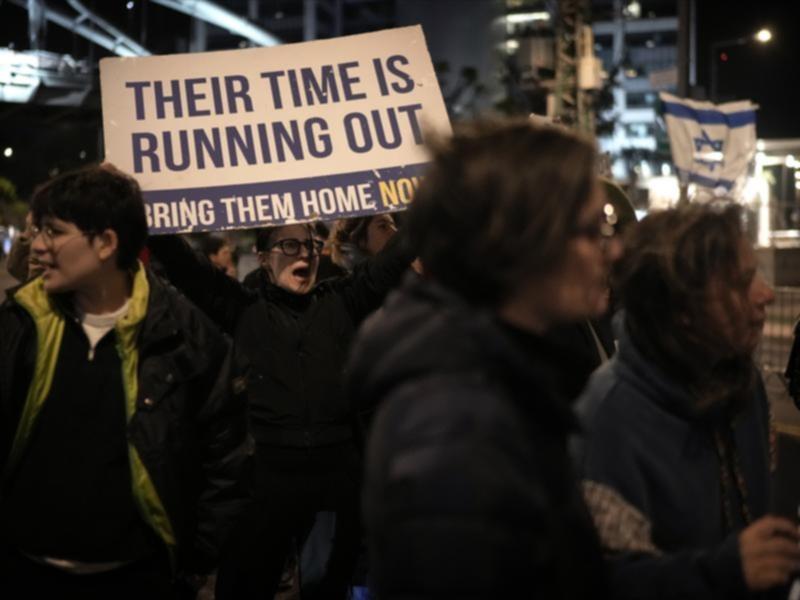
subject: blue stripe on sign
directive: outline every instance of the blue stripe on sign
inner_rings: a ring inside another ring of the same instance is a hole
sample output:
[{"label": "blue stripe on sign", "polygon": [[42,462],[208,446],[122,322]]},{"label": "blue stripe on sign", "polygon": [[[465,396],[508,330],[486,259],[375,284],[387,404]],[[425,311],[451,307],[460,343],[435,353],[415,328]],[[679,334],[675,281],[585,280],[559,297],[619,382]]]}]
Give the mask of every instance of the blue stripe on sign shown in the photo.
[{"label": "blue stripe on sign", "polygon": [[211,231],[269,226],[323,219],[327,220],[404,210],[407,206],[426,168],[427,162],[403,166],[309,178],[207,187],[184,188],[169,190],[152,190],[143,192],[150,234]]},{"label": "blue stripe on sign", "polygon": [[687,176],[690,182],[697,183],[705,187],[714,188],[721,187],[728,191],[733,187],[734,183],[733,181],[725,179],[714,179],[692,172],[683,170],[679,170],[679,174]]},{"label": "blue stripe on sign", "polygon": [[756,123],[756,114],[754,110],[747,110],[731,113],[727,113],[717,110],[695,109],[682,104],[671,102],[664,102],[664,113],[678,118],[690,119],[702,124],[715,124],[726,125],[731,128],[740,127]]}]

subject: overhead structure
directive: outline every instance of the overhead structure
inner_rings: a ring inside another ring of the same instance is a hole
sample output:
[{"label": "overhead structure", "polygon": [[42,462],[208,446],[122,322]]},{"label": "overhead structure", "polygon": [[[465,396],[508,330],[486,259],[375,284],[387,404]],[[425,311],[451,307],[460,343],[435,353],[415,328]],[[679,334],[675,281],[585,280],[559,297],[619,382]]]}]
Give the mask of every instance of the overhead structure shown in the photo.
[{"label": "overhead structure", "polygon": [[235,13],[209,0],[151,0],[152,2],[179,12],[183,13],[241,36],[259,46],[274,46],[282,43],[279,38]]},{"label": "overhead structure", "polygon": [[[74,13],[61,8],[55,8],[42,0],[7,0],[12,4],[28,11],[30,50],[18,51],[7,49],[0,51],[0,102],[29,103],[68,106],[77,106],[83,104],[93,87],[93,67],[85,60],[77,60],[68,55],[62,55],[46,51],[44,38],[45,22],[51,22],[119,56],[126,57],[149,56],[151,52],[97,13],[82,0],[64,0]],[[270,46],[282,43],[280,39],[248,20],[213,2],[202,0],[149,0],[165,7],[194,17],[194,24],[204,26],[209,23],[260,46]]]},{"label": "overhead structure", "polygon": [[108,49],[113,52],[117,53],[114,48],[119,47],[129,51],[134,56],[149,56],[151,52],[128,36],[103,18],[87,7],[80,0],[67,0],[67,2],[79,15],[78,19],[89,21],[93,26],[98,28],[105,32],[114,42],[114,46]]},{"label": "overhead structure", "polygon": [[[66,0],[67,4],[75,10],[76,14],[69,15],[38,0],[8,0],[13,4],[29,11],[32,17],[41,17],[79,35],[119,56],[149,56],[151,52],[118,29],[79,0]],[[238,35],[260,46],[274,46],[282,43],[279,38],[235,13],[209,0],[151,0],[152,2],[185,14]]]},{"label": "overhead structure", "polygon": [[77,0],[67,0],[68,4],[77,11],[77,15],[70,15],[36,0],[32,2],[25,0],[8,0],[13,4],[17,6],[39,14],[45,19],[54,23],[79,35],[119,56],[145,56],[151,54],[148,50],[89,9]]},{"label": "overhead structure", "polygon": [[81,60],[76,61],[70,56],[39,50],[20,52],[0,48],[0,102],[17,103],[34,103],[52,106],[80,106],[91,92],[93,80],[91,67],[87,61]]},{"label": "overhead structure", "polygon": [[28,11],[29,17],[29,34],[31,50],[19,52],[9,49],[0,49],[0,102],[23,103],[34,103],[53,106],[81,106],[93,88],[92,66],[85,60],[76,60],[72,56],[45,51],[43,35],[45,21],[52,22],[120,56],[145,56],[151,54],[148,50],[88,8],[79,0],[67,0],[68,4],[77,14],[69,15],[48,5],[40,0],[8,0],[13,4]]}]

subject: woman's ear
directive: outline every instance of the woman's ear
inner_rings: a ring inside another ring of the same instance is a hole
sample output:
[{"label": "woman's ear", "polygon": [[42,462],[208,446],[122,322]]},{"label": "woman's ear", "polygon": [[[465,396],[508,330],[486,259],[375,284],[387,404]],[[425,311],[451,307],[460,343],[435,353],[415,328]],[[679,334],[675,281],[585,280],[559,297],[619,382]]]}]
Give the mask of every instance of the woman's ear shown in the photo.
[{"label": "woman's ear", "polygon": [[115,255],[119,247],[119,240],[117,232],[114,230],[109,228],[95,235],[94,238],[93,243],[98,253],[99,258],[104,261],[107,260]]}]

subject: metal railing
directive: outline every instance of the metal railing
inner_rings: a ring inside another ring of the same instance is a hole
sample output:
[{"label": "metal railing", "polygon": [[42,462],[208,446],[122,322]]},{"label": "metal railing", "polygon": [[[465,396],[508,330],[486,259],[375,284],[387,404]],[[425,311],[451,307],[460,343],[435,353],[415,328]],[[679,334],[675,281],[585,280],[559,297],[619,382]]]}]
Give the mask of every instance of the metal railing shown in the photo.
[{"label": "metal railing", "polygon": [[783,373],[786,367],[793,340],[795,324],[800,316],[800,287],[775,287],[775,302],[768,308],[762,341],[756,353],[756,361],[763,369],[765,373]]}]

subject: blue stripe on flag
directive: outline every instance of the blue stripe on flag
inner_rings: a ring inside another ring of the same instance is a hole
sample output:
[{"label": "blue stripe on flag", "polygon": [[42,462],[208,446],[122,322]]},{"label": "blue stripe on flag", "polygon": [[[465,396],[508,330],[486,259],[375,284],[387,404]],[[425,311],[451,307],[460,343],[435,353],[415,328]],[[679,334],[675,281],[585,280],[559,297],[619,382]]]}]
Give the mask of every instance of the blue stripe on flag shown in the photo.
[{"label": "blue stripe on flag", "polygon": [[734,183],[733,181],[724,179],[714,179],[689,171],[679,170],[679,174],[687,176],[690,182],[697,183],[705,187],[712,188],[722,187],[728,191],[733,187]]},{"label": "blue stripe on flag", "polygon": [[756,123],[756,114],[754,110],[748,110],[731,113],[725,113],[719,110],[701,109],[695,109],[685,105],[677,103],[663,101],[665,113],[673,116],[677,118],[682,118],[694,120],[702,124],[717,124],[726,125],[731,128],[740,127]]}]

